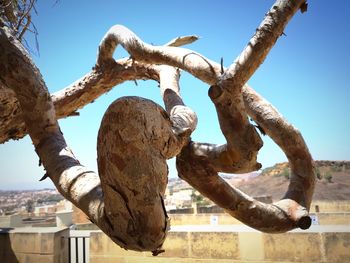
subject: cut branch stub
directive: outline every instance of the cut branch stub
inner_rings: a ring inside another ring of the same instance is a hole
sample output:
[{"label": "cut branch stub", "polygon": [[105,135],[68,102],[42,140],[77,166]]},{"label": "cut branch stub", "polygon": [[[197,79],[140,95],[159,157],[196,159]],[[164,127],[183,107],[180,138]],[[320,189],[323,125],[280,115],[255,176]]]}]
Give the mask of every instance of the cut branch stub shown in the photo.
[{"label": "cut branch stub", "polygon": [[162,246],[169,226],[168,218],[164,207],[163,198],[167,183],[168,168],[165,160],[177,155],[188,138],[175,135],[168,114],[158,105],[152,101],[136,97],[123,97],[111,104],[103,117],[99,131],[97,148],[98,152],[98,165],[102,188],[104,193],[105,209],[105,214],[114,225],[115,233],[118,233],[118,238],[126,244],[128,249],[141,250],[157,250]]},{"label": "cut branch stub", "polygon": [[263,143],[255,128],[249,122],[245,111],[243,99],[241,92],[229,92],[216,85],[210,87],[208,94],[215,106],[221,130],[226,139],[227,143],[223,151],[218,155],[221,160],[218,160],[221,165],[217,166],[217,171],[230,173],[239,171],[241,173],[255,171],[261,168],[261,164],[257,162],[257,155]]}]

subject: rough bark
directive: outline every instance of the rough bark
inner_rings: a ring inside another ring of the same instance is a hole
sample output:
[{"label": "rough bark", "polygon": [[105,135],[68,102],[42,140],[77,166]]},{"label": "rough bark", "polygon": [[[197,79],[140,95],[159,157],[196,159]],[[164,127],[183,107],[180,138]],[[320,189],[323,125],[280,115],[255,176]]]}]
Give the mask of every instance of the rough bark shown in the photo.
[{"label": "rough bark", "polygon": [[250,161],[257,157],[251,158],[251,154],[256,154],[260,147],[258,138],[247,118],[246,112],[253,118],[282,149],[286,154],[291,164],[292,170],[292,176],[288,191],[282,200],[272,205],[264,204],[255,200],[236,189],[231,187],[217,175],[218,169],[206,160],[207,155],[203,155],[203,146],[193,142],[177,157],[177,165],[180,176],[203,194],[226,209],[229,213],[246,224],[266,232],[283,232],[297,227],[308,228],[312,220],[307,216],[313,191],[315,174],[311,156],[300,134],[283,119],[280,114],[264,101],[251,89],[246,86],[242,94],[242,87],[262,62],[282,32],[288,21],[305,1],[278,1],[270,10],[255,34],[241,54],[219,79],[218,83],[210,87],[209,94],[217,109],[221,129],[229,143],[225,149],[229,149],[238,160]]},{"label": "rough bark", "polygon": [[[121,59],[113,63],[103,69],[95,67],[87,74],[67,87],[51,95],[55,108],[57,119],[78,115],[77,111],[95,100],[100,96],[111,90],[114,87],[128,80],[148,79],[159,81],[159,68],[152,65],[140,63],[129,59]],[[21,139],[28,133],[22,117],[22,112],[17,99],[13,91],[0,82],[0,101],[2,102],[0,108],[0,144],[12,139]],[[198,39],[196,36],[186,36],[184,37],[179,37],[167,43],[166,45],[173,46],[178,46],[190,43]]]},{"label": "rough bark", "polygon": [[247,112],[281,148],[286,154],[291,166],[291,181],[286,194],[281,200],[273,204],[265,204],[255,200],[237,189],[233,188],[220,177],[215,169],[203,157],[195,153],[198,152],[196,143],[192,142],[185,148],[177,158],[177,166],[180,177],[187,181],[196,189],[222,207],[230,214],[244,223],[256,229],[266,232],[275,233],[287,231],[297,227],[304,229],[308,228],[311,223],[308,213],[312,199],[313,190],[315,183],[315,168],[312,158],[304,141],[299,131],[285,120],[275,108],[252,89],[246,85],[243,90],[243,94],[246,104]]},{"label": "rough bark", "polygon": [[[124,119],[129,126],[123,128],[132,130],[139,124],[138,131],[146,137],[142,138],[135,136],[135,147],[128,141],[127,146],[134,156],[138,154],[134,150],[139,147],[138,158],[134,159],[127,155],[127,159],[131,161],[131,167],[135,169],[135,161],[144,165],[145,170],[134,170],[137,172],[144,171],[143,181],[132,182],[134,186],[140,186],[140,194],[145,198],[133,203],[132,209],[134,213],[125,218],[122,208],[126,201],[118,195],[117,185],[109,184],[110,177],[106,176],[102,167],[101,175],[104,191],[103,195],[98,175],[81,165],[66,144],[57,122],[53,104],[46,87],[39,72],[21,45],[5,27],[0,30],[0,46],[3,51],[0,56],[0,70],[2,82],[14,90],[23,111],[22,115],[35,148],[47,172],[47,176],[53,181],[59,192],[87,214],[93,222],[97,225],[118,244],[125,248],[137,250],[156,250],[161,247],[164,240],[167,228],[163,221],[163,225],[159,226],[153,218],[149,218],[150,225],[145,224],[145,219],[137,209],[143,208],[145,212],[150,212],[150,207],[145,206],[144,200],[151,202],[155,194],[159,201],[154,209],[156,218],[162,219],[159,213],[166,214],[161,200],[166,184],[167,174],[166,159],[172,157],[181,151],[183,144],[187,142],[192,130],[185,127],[173,127],[169,117],[161,107],[149,101],[143,105],[137,100],[129,105],[131,114],[129,118],[139,110],[144,111],[144,118],[131,118],[142,122],[131,125],[130,119]],[[118,137],[112,136],[112,140],[107,143],[108,155],[114,152],[108,148],[111,144],[119,149],[125,149],[119,144]],[[104,138],[109,138],[108,131],[116,129],[117,122],[106,130],[102,123],[100,135]],[[104,152],[101,138],[99,144],[99,156],[101,161]],[[149,130],[144,130],[146,123],[141,123],[148,117]],[[134,214],[141,220],[130,224]],[[120,165],[120,160],[111,158],[116,166]],[[126,175],[129,179],[133,179],[131,171],[127,171]],[[150,150],[147,162],[145,158],[146,153],[142,150]],[[156,148],[140,147],[144,141],[149,146]],[[174,133],[178,129],[191,132]],[[128,116],[123,110],[127,107],[122,107],[122,116]],[[151,113],[150,106],[155,112]],[[117,144],[112,144],[115,139]],[[126,182],[123,178],[120,182]],[[154,180],[149,181],[150,177]]]},{"label": "rough bark", "polygon": [[[39,72],[19,43],[3,25],[0,34],[0,68],[0,110],[1,122],[0,143],[12,138],[19,138],[28,132],[48,174],[60,192],[88,215],[114,242],[127,249],[159,251],[166,235],[168,220],[162,201],[167,179],[166,159],[177,156],[177,166],[180,176],[202,193],[224,208],[233,216],[253,227],[266,232],[282,232],[297,227],[308,228],[311,220],[307,215],[313,193],[315,173],[312,158],[300,133],[291,125],[267,102],[245,83],[263,61],[292,16],[306,2],[279,0],[270,10],[256,33],[242,53],[228,69],[191,50],[177,47],[195,40],[195,36],[179,38],[169,42],[166,46],[153,46],[145,43],[127,28],[119,25],[112,27],[101,41],[96,65],[91,72],[65,89],[50,96]],[[122,98],[114,102],[108,109],[101,124],[98,139],[98,156],[99,176],[82,166],[67,146],[57,123],[57,118],[75,115],[77,110],[124,81],[140,78],[158,80],[167,113],[158,105],[148,100],[135,97]],[[257,201],[229,185],[218,176],[218,172],[245,172],[260,169],[256,156],[263,142],[248,120],[248,114],[282,148],[291,164],[292,176],[288,191],[282,200],[272,205],[267,205]],[[226,145],[190,142],[190,135],[196,127],[197,118],[194,112],[183,104],[178,83],[179,73],[179,67],[210,85],[209,95],[215,105],[221,129],[227,141]],[[113,52],[119,43],[130,53],[131,59],[113,60]]]},{"label": "rough bark", "polygon": [[[315,169],[312,157],[304,140],[300,132],[294,126],[287,122],[283,116],[267,101],[251,88],[249,86],[245,86],[243,95],[247,106],[247,112],[263,129],[276,143],[283,151],[286,155],[289,161],[291,169],[291,181],[288,190],[283,199],[291,199],[303,206],[298,208],[299,210],[306,210],[302,208],[305,207],[308,211],[312,200],[313,190],[315,183]],[[302,212],[306,215],[306,211]]]},{"label": "rough bark", "polygon": [[193,132],[196,128],[197,124],[197,117],[195,113],[188,107],[184,103],[181,97],[180,92],[179,80],[180,76],[180,71],[172,67],[166,66],[159,66],[160,91],[165,105],[166,110],[170,116],[171,121],[174,128],[174,133],[180,135],[184,133],[189,133]]},{"label": "rough bark", "polygon": [[134,249],[141,247],[157,250],[163,243],[169,226],[169,222],[163,202],[163,198],[167,183],[168,170],[166,160],[181,150],[180,140],[172,131],[171,123],[165,111],[158,105],[151,101],[136,97],[125,97],[117,100],[109,106],[102,120],[99,132],[97,145],[98,159],[98,168],[105,201],[105,209],[108,213],[108,218],[113,224],[114,229],[118,229],[118,233],[126,247]]},{"label": "rough bark", "polygon": [[106,229],[105,226],[100,224],[100,218],[103,218],[103,204],[101,201],[102,193],[99,186],[99,179],[97,175],[89,171],[81,165],[67,146],[57,123],[53,106],[50,96],[39,72],[20,43],[16,39],[12,37],[12,33],[4,26],[0,31],[0,48],[3,52],[0,53],[0,70],[1,82],[12,89],[15,93],[22,109],[22,117],[24,120],[35,148],[44,165],[48,175],[62,195],[79,207],[95,222],[100,225],[101,229]]}]

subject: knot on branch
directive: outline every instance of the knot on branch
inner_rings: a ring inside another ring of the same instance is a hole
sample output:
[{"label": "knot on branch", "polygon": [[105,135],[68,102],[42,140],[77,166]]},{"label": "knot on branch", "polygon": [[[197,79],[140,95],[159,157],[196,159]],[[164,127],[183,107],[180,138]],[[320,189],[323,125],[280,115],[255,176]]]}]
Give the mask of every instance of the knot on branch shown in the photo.
[{"label": "knot on branch", "polygon": [[156,251],[162,246],[169,226],[168,219],[162,198],[166,190],[168,170],[166,159],[170,158],[179,153],[182,147],[184,139],[174,134],[172,124],[168,115],[160,106],[149,100],[137,97],[123,97],[111,104],[103,117],[98,136],[98,164],[99,174],[104,195],[106,215],[112,223],[118,239],[123,241],[121,245],[129,249],[144,251],[145,250]]},{"label": "knot on branch", "polygon": [[197,116],[194,111],[192,111],[189,107],[181,105],[177,105],[172,108],[170,112],[170,118],[172,122],[173,130],[175,134],[180,135],[187,131],[191,134],[196,128],[198,120],[197,121]]}]

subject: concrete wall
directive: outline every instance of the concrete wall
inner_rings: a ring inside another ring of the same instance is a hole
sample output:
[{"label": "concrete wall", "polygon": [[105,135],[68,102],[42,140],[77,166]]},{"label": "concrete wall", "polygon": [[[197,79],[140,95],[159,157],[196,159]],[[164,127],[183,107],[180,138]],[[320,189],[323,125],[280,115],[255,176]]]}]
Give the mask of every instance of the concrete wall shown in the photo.
[{"label": "concrete wall", "polygon": [[42,228],[33,228],[29,228],[6,229],[0,229],[0,262],[13,263],[64,263],[68,261],[68,245],[67,238],[69,235],[69,229],[62,229],[54,227]]},{"label": "concrete wall", "polygon": [[[262,262],[286,262],[342,262],[346,263],[350,262],[350,226],[313,226],[307,231],[294,231],[282,234],[265,234],[242,225],[219,226],[176,226],[172,228],[164,244],[165,252],[156,257],[152,256],[150,252],[136,252],[123,250],[115,244],[101,231],[93,231],[90,235],[89,250],[91,263],[134,263],[138,262],[183,263],[195,263]],[[47,228],[19,228],[14,230],[6,229],[0,229],[0,262],[9,263],[63,263],[68,261],[68,244],[67,239],[69,235],[69,229]]]},{"label": "concrete wall", "polygon": [[22,219],[20,215],[11,215],[7,216],[0,216],[0,227],[9,227],[13,228],[17,227],[21,227],[23,226]]},{"label": "concrete wall", "polygon": [[344,230],[334,229],[327,229],[325,232],[320,229],[305,231],[299,231],[282,234],[266,234],[244,227],[238,231],[233,227],[212,232],[191,227],[192,231],[171,231],[166,240],[164,246],[165,252],[156,257],[152,257],[150,252],[145,253],[124,250],[115,245],[106,235],[101,232],[97,232],[91,233],[90,246],[90,263],[128,263],[141,262],[146,263],[150,262],[183,263],[187,262],[194,263],[207,262],[205,263],[252,262],[338,262],[350,262],[350,226]]},{"label": "concrete wall", "polygon": [[69,227],[73,224],[72,217],[73,211],[58,211],[60,212],[56,212],[56,226],[58,227],[65,228]]}]

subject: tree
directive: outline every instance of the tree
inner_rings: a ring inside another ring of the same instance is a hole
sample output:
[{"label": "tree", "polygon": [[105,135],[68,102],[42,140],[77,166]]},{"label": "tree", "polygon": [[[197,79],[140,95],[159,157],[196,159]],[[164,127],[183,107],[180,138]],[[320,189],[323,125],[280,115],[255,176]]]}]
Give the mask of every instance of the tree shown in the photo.
[{"label": "tree", "polygon": [[[204,56],[191,50],[179,47],[197,40],[195,36],[179,37],[162,46],[153,46],[144,42],[128,29],[119,25],[112,27],[101,41],[96,64],[89,73],[69,87],[54,94],[49,94],[41,75],[7,21],[6,15],[2,15],[0,37],[0,98],[4,106],[1,112],[0,142],[21,138],[28,133],[47,172],[45,176],[51,179],[60,193],[78,207],[117,244],[127,249],[153,251],[155,255],[159,253],[169,227],[169,220],[164,207],[163,198],[167,181],[167,159],[176,156],[178,175],[200,192],[245,224],[265,232],[275,233],[288,231],[297,227],[305,229],[312,224],[308,212],[312,198],[316,173],[313,161],[301,134],[293,125],[289,124],[275,108],[246,83],[265,58],[291,18],[300,9],[304,12],[307,5],[305,0],[290,1],[278,0],[269,11],[247,46],[229,68],[208,59]],[[122,82],[137,79],[151,79],[159,82],[165,109],[153,102],[139,97],[128,97],[120,98],[110,105],[105,114],[98,135],[98,175],[81,165],[68,146],[57,122],[59,118],[76,115],[76,110],[83,107]],[[242,173],[259,170],[261,166],[257,161],[257,154],[262,145],[262,141],[254,125],[249,122],[248,116],[253,119],[261,131],[271,137],[285,153],[290,163],[290,184],[287,192],[281,200],[273,204],[261,203],[226,183],[217,173]],[[188,72],[210,86],[208,94],[215,106],[221,129],[227,141],[223,146],[192,141],[190,135],[195,130],[197,122],[196,114],[184,104],[179,87],[180,69]],[[113,53],[118,44],[122,46],[131,54],[129,59],[113,60]]]},{"label": "tree", "polygon": [[317,179],[321,180],[322,178],[322,177],[319,167],[317,167],[316,170],[316,175]]},{"label": "tree", "polygon": [[282,171],[282,176],[286,178],[287,179],[289,179],[290,175],[289,168],[284,168]]},{"label": "tree", "polygon": [[32,213],[34,210],[34,201],[32,200],[28,200],[26,203],[25,208],[26,206],[26,210],[28,213]]},{"label": "tree", "polygon": [[332,183],[332,179],[333,177],[330,171],[327,171],[324,176],[324,177],[328,183]]}]

